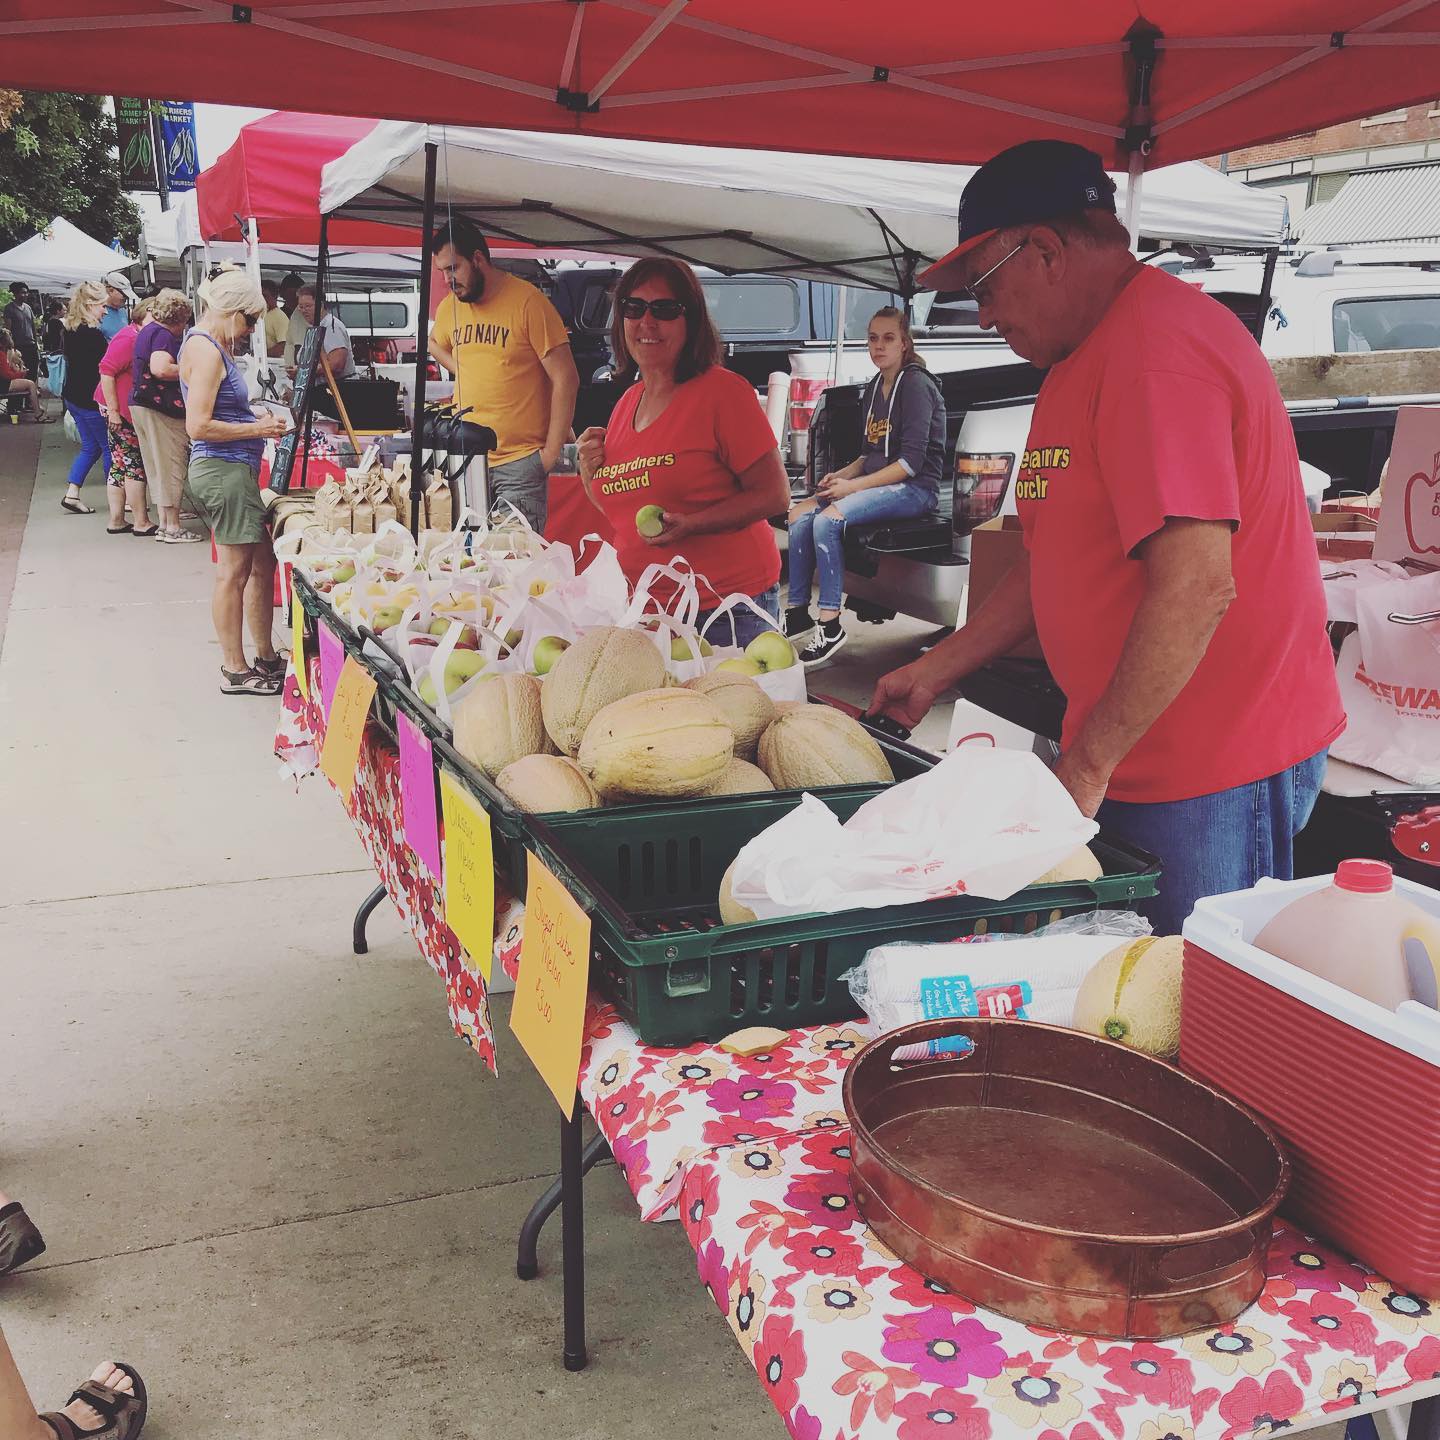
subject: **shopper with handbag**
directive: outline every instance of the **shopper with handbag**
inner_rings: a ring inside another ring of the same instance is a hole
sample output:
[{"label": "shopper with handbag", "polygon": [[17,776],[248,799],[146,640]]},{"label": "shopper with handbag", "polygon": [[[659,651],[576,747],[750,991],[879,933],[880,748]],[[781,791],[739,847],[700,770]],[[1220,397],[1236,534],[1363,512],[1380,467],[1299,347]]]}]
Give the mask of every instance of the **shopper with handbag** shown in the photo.
[{"label": "shopper with handbag", "polygon": [[180,515],[189,459],[189,446],[178,366],[181,341],[193,317],[189,300],[178,290],[162,289],[153,299],[148,320],[136,336],[132,365],[131,413],[148,481],[159,511],[157,542],[175,544],[199,542],[205,537],[182,529]]}]

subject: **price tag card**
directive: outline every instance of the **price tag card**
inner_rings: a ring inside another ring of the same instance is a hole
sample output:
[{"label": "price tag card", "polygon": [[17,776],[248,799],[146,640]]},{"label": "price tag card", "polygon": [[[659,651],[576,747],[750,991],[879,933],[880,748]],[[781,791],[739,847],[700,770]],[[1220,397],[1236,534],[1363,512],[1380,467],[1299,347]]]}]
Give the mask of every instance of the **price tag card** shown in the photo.
[{"label": "price tag card", "polygon": [[494,941],[494,884],[492,839],[489,815],[470,795],[463,785],[442,768],[439,778],[445,830],[444,889],[446,923],[475,962],[488,985],[491,976]]},{"label": "price tag card", "polygon": [[291,592],[292,652],[292,663],[301,696],[307,700],[309,695],[309,684],[304,646],[304,629],[305,625],[304,610],[297,590],[292,586]]},{"label": "price tag card", "polygon": [[403,833],[407,844],[437,879],[442,875],[438,830],[434,759],[431,741],[404,712],[396,712],[401,789]]},{"label": "price tag card", "polygon": [[591,925],[588,915],[532,852],[528,857],[528,879],[520,966],[511,1019],[512,1030],[567,1116],[574,1106],[583,1039],[583,1024],[588,982]]},{"label": "price tag card", "polygon": [[352,657],[346,657],[335,688],[320,758],[321,769],[334,784],[344,800],[348,802],[352,793],[366,719],[377,687],[375,679]]},{"label": "price tag card", "polygon": [[322,712],[328,724],[336,688],[345,662],[344,647],[339,638],[321,621],[317,626],[319,646]]}]

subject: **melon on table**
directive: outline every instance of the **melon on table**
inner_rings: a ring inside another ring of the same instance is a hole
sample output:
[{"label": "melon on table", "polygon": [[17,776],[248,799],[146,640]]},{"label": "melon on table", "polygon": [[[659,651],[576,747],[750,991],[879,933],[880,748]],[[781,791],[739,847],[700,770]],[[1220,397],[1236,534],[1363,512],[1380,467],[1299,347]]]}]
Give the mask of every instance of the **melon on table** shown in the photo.
[{"label": "melon on table", "polygon": [[1088,971],[1078,992],[1073,1018],[1074,1028],[1116,1041],[1164,1059],[1179,1054],[1183,941],[1180,936],[1160,937],[1145,936],[1109,952]]},{"label": "melon on table", "polygon": [[736,756],[702,793],[707,796],[731,795],[774,791],[775,787],[766,774],[758,766]]},{"label": "melon on table", "polygon": [[663,687],[666,675],[665,663],[651,638],[639,631],[613,627],[601,627],[586,633],[561,655],[549,671],[541,692],[544,726],[561,753],[574,757],[593,718],[608,705],[633,694]]},{"label": "melon on table", "polygon": [[683,688],[658,688],[630,695],[605,707],[594,716],[585,733],[576,756],[581,769],[601,796],[683,797],[700,795],[725,769],[733,758],[734,734],[719,708],[707,697]]},{"label": "melon on table", "polygon": [[717,705],[731,726],[735,737],[735,754],[746,760],[753,759],[762,733],[776,717],[776,707],[764,690],[750,676],[716,670],[686,682],[686,688],[705,695]]},{"label": "melon on table", "polygon": [[831,707],[814,703],[779,715],[763,732],[758,747],[758,762],[778,790],[807,789],[862,783],[888,783],[894,780],[893,770],[877,741],[856,720]]},{"label": "melon on table", "polygon": [[547,746],[541,711],[541,686],[530,675],[510,673],[498,676],[472,689],[452,710],[453,743],[461,756],[484,771],[492,781],[510,764],[527,756],[541,753]]},{"label": "melon on table", "polygon": [[735,861],[725,871],[720,885],[718,901],[722,923],[726,925],[752,923],[758,918],[752,910],[736,901],[733,896],[733,874]]},{"label": "melon on table", "polygon": [[602,801],[576,764],[566,757],[542,754],[534,754],[515,761],[500,771],[496,779],[497,786],[519,809],[528,813],[571,812],[598,808]]}]

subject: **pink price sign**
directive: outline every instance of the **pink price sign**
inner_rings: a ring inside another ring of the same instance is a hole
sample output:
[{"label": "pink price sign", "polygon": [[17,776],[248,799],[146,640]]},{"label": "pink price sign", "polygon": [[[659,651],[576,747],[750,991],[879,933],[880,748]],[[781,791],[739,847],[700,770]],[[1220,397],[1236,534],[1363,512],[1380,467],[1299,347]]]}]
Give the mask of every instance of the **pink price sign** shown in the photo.
[{"label": "pink price sign", "polygon": [[433,750],[429,739],[405,713],[396,711],[402,807],[402,826],[405,840],[437,880],[442,876],[442,870],[438,832]]},{"label": "pink price sign", "polygon": [[321,696],[322,712],[328,722],[335,692],[344,664],[345,655],[342,642],[326,624],[320,622],[317,626],[318,631],[321,680]]}]

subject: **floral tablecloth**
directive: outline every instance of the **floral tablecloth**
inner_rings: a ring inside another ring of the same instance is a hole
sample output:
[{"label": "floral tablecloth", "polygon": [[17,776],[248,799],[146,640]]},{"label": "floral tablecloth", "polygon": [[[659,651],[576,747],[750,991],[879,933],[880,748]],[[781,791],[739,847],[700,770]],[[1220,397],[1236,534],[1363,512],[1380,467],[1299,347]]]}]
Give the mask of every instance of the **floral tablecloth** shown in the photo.
[{"label": "floral tablecloth", "polygon": [[[486,988],[477,966],[444,922],[442,888],[413,853],[403,838],[398,755],[387,738],[373,724],[367,727],[362,743],[354,788],[346,809],[382,885],[414,937],[421,952],[444,984],[448,1011],[455,1034],[495,1071],[494,1039]],[[325,726],[319,703],[319,662],[312,664],[308,701],[302,698],[292,669],[286,674],[274,753],[297,778],[315,769]],[[509,900],[496,890],[497,913],[509,929],[505,914]]]},{"label": "floral tablecloth", "polygon": [[1161,1344],[1107,1341],[1051,1333],[984,1311],[902,1263],[871,1234],[856,1211],[849,1184],[849,1130],[842,1127],[694,1157],[685,1168],[679,1202],[682,1222],[697,1255],[700,1275],[795,1440],[1154,1440],[1224,1440],[1344,1412],[1362,1401],[1440,1379],[1440,1316],[1424,1299],[1396,1292],[1381,1278],[1280,1222],[1274,1231],[1266,1290],[1237,1323]]},{"label": "floral tablecloth", "polygon": [[609,1144],[616,1161],[639,1204],[642,1220],[673,1220],[686,1166],[696,1157],[718,1149],[733,1151],[732,1162],[745,1165],[749,1156],[765,1154],[761,1142],[795,1134],[832,1130],[847,1123],[840,1104],[844,1069],[870,1036],[856,1024],[807,1027],[788,1032],[785,1042],[762,1054],[743,1058],[705,1043],[667,1050],[645,1045],[610,1005],[593,999],[587,1011],[579,1090],[586,1107]]}]

